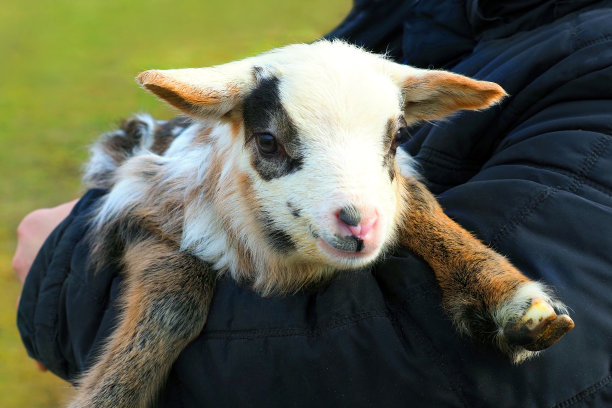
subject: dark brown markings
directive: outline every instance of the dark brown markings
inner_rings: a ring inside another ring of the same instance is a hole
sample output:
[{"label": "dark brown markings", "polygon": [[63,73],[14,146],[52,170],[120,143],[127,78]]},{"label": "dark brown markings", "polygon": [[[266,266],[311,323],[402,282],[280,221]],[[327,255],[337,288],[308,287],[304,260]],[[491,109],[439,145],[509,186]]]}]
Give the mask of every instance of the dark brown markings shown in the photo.
[{"label": "dark brown markings", "polygon": [[[115,181],[115,169],[137,153],[138,149],[142,147],[148,148],[156,154],[163,154],[174,139],[192,123],[190,119],[183,117],[178,117],[160,125],[152,125],[150,121],[142,120],[137,116],[122,121],[118,129],[101,135],[96,144],[112,162],[114,166],[109,166],[93,174],[88,174],[88,184],[104,188],[111,188]],[[146,178],[152,177],[155,172],[143,172],[142,175]]]},{"label": "dark brown markings", "polygon": [[291,213],[294,218],[299,218],[301,215],[301,209],[298,208],[294,206],[291,202],[287,202],[287,206],[289,209]]},{"label": "dark brown markings", "polygon": [[157,154],[163,154],[167,149],[174,139],[193,123],[193,122],[190,118],[183,116],[178,116],[162,124],[155,129],[154,140],[150,150]]},{"label": "dark brown markings", "polygon": [[142,139],[151,136],[154,130],[150,127],[148,122],[135,117],[123,120],[118,130],[112,131],[101,135],[98,142],[102,147],[107,156],[111,158],[114,163],[118,166],[130,157],[134,155],[136,149],[142,145]]},{"label": "dark brown markings", "polygon": [[262,230],[266,238],[267,242],[276,252],[283,253],[287,253],[295,250],[296,247],[289,233],[277,227],[269,213],[263,211],[260,213],[259,220],[262,225]]},{"label": "dark brown markings", "polygon": [[[250,147],[252,156],[251,163],[263,180],[267,181],[287,175],[301,169],[303,164],[303,153],[297,130],[281,103],[279,91],[279,79],[275,77],[260,78],[258,86],[245,98],[243,112],[246,134],[245,143]],[[279,153],[268,157],[261,154],[257,148],[253,135],[267,133],[275,136],[279,146]]]},{"label": "dark brown markings", "polygon": [[318,239],[320,236],[318,232],[313,228],[311,224],[308,224],[308,228],[311,235],[314,239]]}]

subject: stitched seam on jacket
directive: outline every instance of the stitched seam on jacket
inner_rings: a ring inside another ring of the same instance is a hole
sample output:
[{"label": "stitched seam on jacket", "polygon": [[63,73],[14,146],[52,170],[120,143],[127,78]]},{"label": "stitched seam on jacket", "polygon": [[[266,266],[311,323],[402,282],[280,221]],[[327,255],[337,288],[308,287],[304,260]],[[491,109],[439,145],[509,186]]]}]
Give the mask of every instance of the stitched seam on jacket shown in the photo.
[{"label": "stitched seam on jacket", "polygon": [[[459,381],[462,377],[460,372],[456,371],[454,365],[450,364],[444,357],[444,353],[438,350],[420,326],[411,315],[411,307],[407,301],[397,303],[394,307],[398,312],[408,317],[415,322],[414,327],[417,329],[412,332],[420,341],[423,346],[425,344],[424,351],[429,359],[433,362],[437,364],[437,367],[442,375],[446,380],[451,389],[455,394],[464,407],[470,407],[472,404],[468,404],[465,392]],[[426,293],[412,292],[413,298],[430,298]],[[403,336],[403,330],[400,329]]]},{"label": "stitched seam on jacket", "polygon": [[417,161],[420,163],[426,163],[434,166],[440,169],[456,171],[475,172],[479,170],[481,166],[455,166],[449,165],[440,160],[436,158],[430,158],[416,157]]},{"label": "stitched seam on jacket", "polygon": [[[607,34],[601,37],[584,41],[579,41],[578,22],[574,19],[571,24],[572,24],[569,35],[572,42],[571,47],[571,51],[550,64],[548,68],[542,71],[536,79],[545,74],[556,67],[567,58],[572,56],[578,51],[593,45],[607,42],[612,40],[612,36]],[[511,129],[517,127],[512,123],[516,123],[517,119],[522,116],[512,104],[505,106],[505,112],[506,118],[502,117],[500,123],[504,122],[506,124],[502,128]],[[575,75],[570,78],[566,78],[564,82],[566,83],[590,74],[590,72],[579,75]],[[523,90],[529,88],[533,83],[533,81],[523,86]],[[535,112],[531,115],[521,119],[524,121],[540,112]]]},{"label": "stitched seam on jacket", "polygon": [[468,159],[459,158],[452,155],[445,151],[437,149],[433,147],[429,146],[423,146],[422,149],[430,154],[443,160],[450,163],[454,163],[459,164],[468,163],[468,165],[478,166],[477,161]]},{"label": "stitched seam on jacket", "polygon": [[590,386],[566,400],[553,406],[552,408],[563,408],[568,407],[576,403],[581,401],[595,393],[600,391],[607,386],[612,382],[612,373],[598,382]]},{"label": "stitched seam on jacket", "polygon": [[[109,296],[106,292],[104,295],[100,296],[95,290],[91,289],[90,283],[77,274],[70,271],[67,276],[66,279],[69,277],[79,284],[84,292],[85,292],[89,295],[91,300],[100,305],[105,305],[109,300]],[[114,275],[108,280],[112,281],[118,275]]]},{"label": "stitched seam on jacket", "polygon": [[358,313],[354,316],[335,319],[330,323],[322,327],[313,329],[304,327],[275,328],[244,330],[223,330],[207,332],[203,333],[203,338],[207,339],[238,340],[244,340],[269,337],[316,337],[320,336],[326,331],[342,328],[353,325],[364,320],[382,318],[391,319],[387,312],[376,311]]},{"label": "stitched seam on jacket", "polygon": [[[453,169],[464,168],[473,169],[477,169],[481,167],[480,163],[474,160],[456,158],[443,151],[434,148],[429,146],[422,146],[417,156],[421,160],[432,162],[441,162],[449,168]],[[420,157],[418,156],[424,154]]]},{"label": "stitched seam on jacket", "polygon": [[[461,382],[462,373],[456,370],[454,365],[448,362],[443,351],[438,350],[432,341],[412,314],[412,308],[409,301],[404,300],[395,302],[394,301],[393,306],[387,305],[387,309],[394,309],[396,313],[390,313],[392,324],[399,319],[397,315],[402,315],[411,320],[414,324],[414,329],[411,333],[418,338],[422,345],[424,345],[423,349],[427,356],[436,366],[460,402],[464,407],[471,407],[473,404],[469,404]],[[428,286],[420,286],[424,289],[416,291],[411,291],[411,299],[431,299],[432,293],[437,292],[436,290]],[[404,331],[398,326],[402,336],[405,336]],[[402,344],[406,339],[401,337]],[[440,304],[438,309],[443,310]]]},{"label": "stitched seam on jacket", "polygon": [[[52,288],[54,293],[58,293],[57,297],[53,296],[54,300],[52,307],[55,312],[50,316],[50,320],[44,321],[39,319],[43,306],[49,306],[45,303],[41,304],[37,295],[35,315],[33,317],[33,327],[35,328],[36,348],[38,353],[41,349],[40,344],[49,344],[45,348],[52,353],[53,363],[49,358],[49,354],[41,362],[46,365],[48,369],[61,378],[66,379],[69,375],[67,358],[62,351],[62,347],[59,340],[60,335],[58,321],[58,313],[62,308],[60,294],[65,284],[69,273],[70,265],[62,261],[60,266],[55,266],[55,261],[59,263],[54,257],[47,266],[47,272],[38,289],[44,286],[47,291]],[[58,238],[57,239],[57,244],[71,238],[67,233],[69,226],[76,218],[73,214],[74,208],[64,222],[68,222]],[[72,249],[69,254],[61,254],[67,258],[73,256]],[[50,268],[57,268],[51,276],[48,274]],[[62,281],[56,280],[59,275]],[[53,250],[57,251],[57,246],[54,246]],[[43,314],[48,314],[46,309]],[[61,369],[61,373],[56,371]]]},{"label": "stitched seam on jacket", "polygon": [[[547,169],[559,174],[570,177],[574,177],[578,174],[576,172],[558,167],[546,165],[542,165],[525,161],[520,161],[522,162],[516,163],[522,166],[540,169]],[[583,183],[596,190],[612,198],[612,188],[606,186],[585,176],[583,177]]]},{"label": "stitched seam on jacket", "polygon": [[578,43],[577,39],[573,40],[575,41],[574,46],[574,51],[580,50],[591,46],[612,41],[612,36],[610,35],[606,35],[601,37]]},{"label": "stitched seam on jacket", "polygon": [[535,195],[535,197],[528,198],[526,204],[518,208],[508,222],[502,225],[494,235],[489,243],[495,248],[500,240],[510,233],[520,224],[526,219],[547,199],[559,191],[567,191],[571,193],[575,193],[583,183],[587,175],[592,169],[598,160],[603,154],[612,140],[606,136],[602,136],[595,142],[593,147],[590,152],[583,161],[579,169],[571,181],[567,186],[562,186],[546,188]]}]

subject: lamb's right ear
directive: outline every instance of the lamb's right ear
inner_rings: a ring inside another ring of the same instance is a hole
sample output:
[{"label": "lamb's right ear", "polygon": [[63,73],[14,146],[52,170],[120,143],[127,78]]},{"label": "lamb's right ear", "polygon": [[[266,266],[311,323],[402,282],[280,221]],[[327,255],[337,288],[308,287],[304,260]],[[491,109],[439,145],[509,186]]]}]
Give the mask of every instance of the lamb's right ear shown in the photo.
[{"label": "lamb's right ear", "polygon": [[217,119],[225,115],[239,105],[255,84],[254,63],[248,59],[207,68],[174,69],[168,70],[149,70],[138,75],[137,81],[146,89],[171,105],[189,115],[207,119]]}]

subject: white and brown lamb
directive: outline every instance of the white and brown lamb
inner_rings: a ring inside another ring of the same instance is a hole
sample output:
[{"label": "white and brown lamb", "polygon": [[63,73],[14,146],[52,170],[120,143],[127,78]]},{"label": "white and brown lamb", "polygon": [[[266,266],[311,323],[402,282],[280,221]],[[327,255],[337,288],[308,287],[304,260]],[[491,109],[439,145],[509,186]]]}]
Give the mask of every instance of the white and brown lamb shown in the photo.
[{"label": "white and brown lamb", "polygon": [[493,344],[517,363],[558,341],[573,325],[563,306],[542,284],[529,280],[502,257],[448,218],[426,188],[419,182],[410,156],[398,147],[408,135],[407,128],[420,121],[436,120],[461,109],[484,109],[506,96],[501,86],[442,71],[424,70],[402,65],[339,41],[291,45],[250,58],[209,68],[146,71],[138,76],[139,84],[190,117],[159,123],[144,114],[124,123],[122,129],[102,136],[93,148],[85,179],[87,186],[109,188],[93,220],[91,239],[97,265],[118,256],[128,279],[122,298],[125,306],[119,323],[97,363],[84,375],[71,407],[145,407],[152,403],[179,353],[204,327],[216,277],[224,273],[265,296],[297,292],[304,286],[330,278],[336,270],[358,269],[373,263],[392,247],[403,244],[424,258],[432,268],[443,293],[444,306],[460,332],[481,342]]}]

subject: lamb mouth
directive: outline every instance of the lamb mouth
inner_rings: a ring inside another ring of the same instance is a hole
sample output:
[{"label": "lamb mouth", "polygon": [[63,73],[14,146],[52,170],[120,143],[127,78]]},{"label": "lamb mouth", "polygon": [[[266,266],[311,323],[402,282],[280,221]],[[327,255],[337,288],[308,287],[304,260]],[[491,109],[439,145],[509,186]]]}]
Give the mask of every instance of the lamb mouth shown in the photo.
[{"label": "lamb mouth", "polygon": [[341,258],[362,258],[372,255],[372,251],[367,250],[366,251],[364,241],[356,237],[347,236],[345,237],[335,236],[332,238],[325,238],[321,237],[318,239],[320,247],[325,251]]},{"label": "lamb mouth", "polygon": [[331,242],[327,241],[331,246],[343,252],[354,253],[358,253],[362,252],[365,246],[363,239],[359,238],[355,236],[345,236],[335,235]]}]

